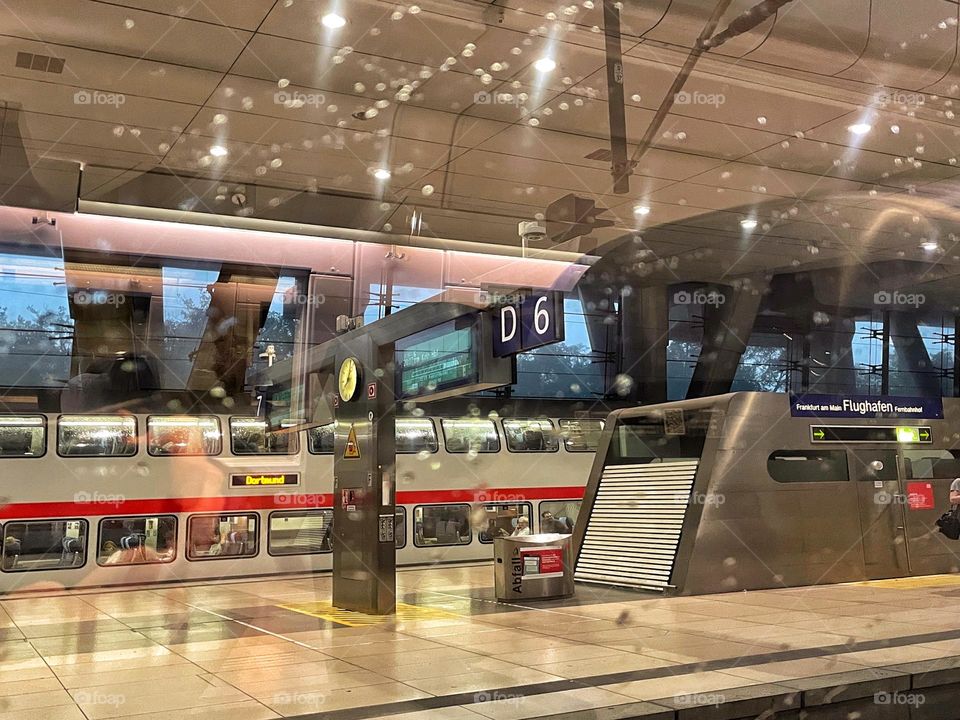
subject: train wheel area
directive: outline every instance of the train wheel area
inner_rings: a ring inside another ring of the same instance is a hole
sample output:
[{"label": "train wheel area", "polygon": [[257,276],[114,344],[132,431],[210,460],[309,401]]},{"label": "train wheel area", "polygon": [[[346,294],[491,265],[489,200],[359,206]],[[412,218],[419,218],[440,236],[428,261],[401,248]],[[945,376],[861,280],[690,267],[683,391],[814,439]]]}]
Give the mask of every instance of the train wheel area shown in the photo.
[{"label": "train wheel area", "polygon": [[330,575],[304,575],[160,587],[69,591],[38,596],[5,596],[0,606],[0,720],[208,717],[420,720],[627,718],[951,718],[960,686],[959,582],[952,576],[743,592],[693,597],[664,597],[578,583],[576,598],[517,604],[496,602],[490,563],[407,570],[398,573],[398,615],[369,616],[332,609]]}]

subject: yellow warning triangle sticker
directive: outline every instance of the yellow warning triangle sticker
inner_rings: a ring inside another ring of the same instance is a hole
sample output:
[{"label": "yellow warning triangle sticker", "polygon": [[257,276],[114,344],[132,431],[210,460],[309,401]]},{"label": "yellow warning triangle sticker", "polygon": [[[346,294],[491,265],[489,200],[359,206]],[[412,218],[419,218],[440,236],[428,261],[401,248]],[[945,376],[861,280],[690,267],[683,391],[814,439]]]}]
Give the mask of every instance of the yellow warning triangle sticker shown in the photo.
[{"label": "yellow warning triangle sticker", "polygon": [[354,427],[351,425],[348,436],[343,455],[343,459],[359,459],[361,456],[358,441]]}]

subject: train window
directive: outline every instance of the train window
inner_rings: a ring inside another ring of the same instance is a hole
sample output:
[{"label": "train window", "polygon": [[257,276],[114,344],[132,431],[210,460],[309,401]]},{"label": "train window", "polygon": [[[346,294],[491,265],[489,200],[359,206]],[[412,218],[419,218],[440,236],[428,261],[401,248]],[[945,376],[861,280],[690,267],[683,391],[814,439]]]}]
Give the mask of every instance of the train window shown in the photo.
[{"label": "train window", "polygon": [[58,451],[60,455],[79,457],[111,457],[134,456],[137,451],[137,420],[131,416],[102,416],[62,415],[58,422]]},{"label": "train window", "polygon": [[767,464],[768,473],[773,480],[782,483],[805,482],[834,482],[847,481],[849,477],[846,451],[842,450],[811,450],[807,451],[779,450],[774,452],[768,457]]},{"label": "train window", "polygon": [[678,410],[651,411],[649,415],[625,419],[616,426],[606,461],[607,465],[616,464],[668,463],[700,459],[707,435],[718,431],[723,416],[722,412],[714,410]]},{"label": "train window", "polygon": [[395,523],[394,527],[395,545],[396,549],[400,549],[406,546],[406,509],[402,507],[395,507]]},{"label": "train window", "polygon": [[452,419],[444,418],[441,422],[446,450],[450,453],[495,453],[500,451],[500,442],[495,423],[491,420],[475,418]]},{"label": "train window", "polygon": [[529,530],[529,535],[534,532],[531,520],[532,509],[529,503],[514,503],[512,504],[487,504],[482,506],[479,512],[480,518],[475,515],[474,522],[479,528],[478,537],[481,543],[492,543],[495,537],[504,537],[512,535],[517,530],[519,521],[523,517],[526,521],[525,525]]},{"label": "train window", "polygon": [[523,420],[515,419],[506,420],[502,421],[507,448],[511,452],[555,452],[559,450],[559,440],[556,434],[552,421],[548,419]]},{"label": "train window", "polygon": [[187,559],[195,560],[221,559],[231,557],[251,557],[257,555],[258,545],[258,516],[254,513],[229,515],[195,515],[188,518],[187,533]]},{"label": "train window", "polygon": [[331,530],[333,519],[333,511],[329,509],[304,511],[284,511],[271,513],[269,518],[268,551],[270,555],[290,555],[311,554],[331,552]]},{"label": "train window", "polygon": [[232,452],[237,455],[257,455],[294,454],[298,451],[297,433],[290,431],[269,431],[265,420],[253,417],[230,417],[230,424]]},{"label": "train window", "polygon": [[581,504],[580,500],[571,500],[567,501],[544,501],[539,504],[540,521],[540,533],[572,533],[575,527]]},{"label": "train window", "polygon": [[29,571],[79,568],[85,564],[88,525],[86,520],[72,519],[68,520],[10,522],[3,526],[3,547],[0,568],[5,572],[25,572]]},{"label": "train window", "polygon": [[598,446],[600,435],[604,427],[604,421],[596,419],[561,419],[558,423],[566,452],[595,452]]},{"label": "train window", "polygon": [[470,506],[465,504],[443,505],[420,506],[414,507],[414,542],[417,547],[452,546],[469,544],[472,539],[472,531],[470,525]]},{"label": "train window", "polygon": [[334,450],[334,423],[329,423],[325,425],[309,428],[307,432],[308,445],[308,449],[311,454],[333,454]]},{"label": "train window", "polygon": [[222,437],[219,419],[214,416],[151,416],[147,420],[148,453],[154,456],[205,456],[218,455],[222,448]]},{"label": "train window", "polygon": [[39,457],[44,455],[46,450],[45,435],[45,422],[43,416],[0,416],[0,457],[6,458],[21,457]]},{"label": "train window", "polygon": [[127,517],[105,518],[100,522],[98,544],[97,563],[102,566],[170,563],[176,558],[177,528],[177,519],[172,516],[153,516],[149,517]]},{"label": "train window", "polygon": [[428,418],[417,418],[404,417],[395,419],[396,454],[415,454],[423,451],[434,453],[438,451],[438,442],[434,425],[432,420]]},{"label": "train window", "polygon": [[907,479],[954,479],[960,476],[960,458],[954,456],[953,452],[960,452],[960,451],[923,449],[919,450],[902,450]]},{"label": "train window", "polygon": [[871,482],[878,481],[898,480],[897,450],[872,450],[852,449],[851,453],[853,461],[850,474],[854,480]]}]

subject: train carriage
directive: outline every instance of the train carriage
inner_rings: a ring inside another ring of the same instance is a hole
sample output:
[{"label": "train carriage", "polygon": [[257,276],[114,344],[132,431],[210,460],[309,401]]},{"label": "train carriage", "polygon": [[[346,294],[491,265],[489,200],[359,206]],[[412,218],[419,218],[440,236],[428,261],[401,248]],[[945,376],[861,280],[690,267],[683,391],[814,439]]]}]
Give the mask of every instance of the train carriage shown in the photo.
[{"label": "train carriage", "polygon": [[[330,570],[333,508],[333,425],[270,432],[261,418],[240,416],[135,414],[26,414],[0,416],[0,459],[6,490],[0,504],[0,534],[4,538],[0,565],[0,592],[57,587],[99,586]],[[519,517],[526,516],[536,531],[544,511],[552,528],[572,530],[603,420],[583,418],[468,418],[423,416],[397,418],[397,469],[396,541],[399,565],[489,559],[493,537],[512,531]]]}]

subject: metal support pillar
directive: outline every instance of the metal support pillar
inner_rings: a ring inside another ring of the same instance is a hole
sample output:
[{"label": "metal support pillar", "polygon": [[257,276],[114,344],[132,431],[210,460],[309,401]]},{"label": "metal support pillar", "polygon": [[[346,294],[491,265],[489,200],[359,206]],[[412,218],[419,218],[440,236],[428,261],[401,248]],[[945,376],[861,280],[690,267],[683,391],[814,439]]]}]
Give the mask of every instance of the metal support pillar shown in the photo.
[{"label": "metal support pillar", "polygon": [[722,394],[730,391],[739,363],[746,348],[762,301],[762,294],[755,285],[750,284],[740,289],[728,288],[724,294],[724,303],[704,306],[704,324],[702,348],[687,393],[687,399]]},{"label": "metal support pillar", "polygon": [[941,396],[939,372],[934,368],[919,328],[916,315],[899,312],[890,312],[890,332],[896,339],[893,346],[898,359],[899,371],[906,374],[920,395],[927,396]]},{"label": "metal support pillar", "polygon": [[667,398],[666,350],[669,338],[669,313],[668,290],[666,286],[642,288],[622,297],[622,372],[634,380],[629,399],[647,404],[665,402]]},{"label": "metal support pillar", "polygon": [[379,344],[368,334],[343,340],[336,353],[335,373],[339,373],[344,361],[355,360],[359,369],[355,398],[347,400],[341,398],[335,410],[333,560],[333,603],[335,607],[371,614],[388,614],[394,612],[396,603],[394,522],[395,518],[395,407],[393,380],[394,342]]}]

